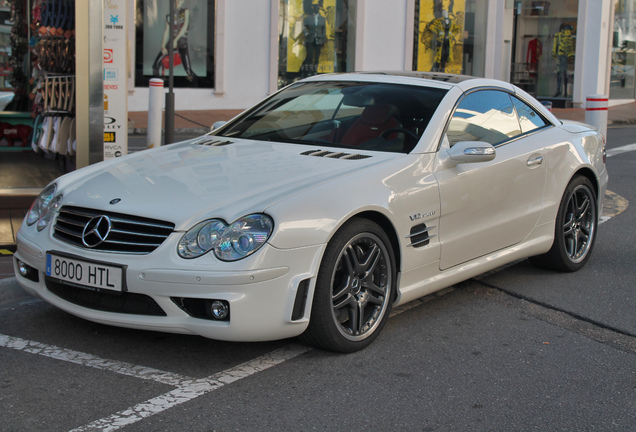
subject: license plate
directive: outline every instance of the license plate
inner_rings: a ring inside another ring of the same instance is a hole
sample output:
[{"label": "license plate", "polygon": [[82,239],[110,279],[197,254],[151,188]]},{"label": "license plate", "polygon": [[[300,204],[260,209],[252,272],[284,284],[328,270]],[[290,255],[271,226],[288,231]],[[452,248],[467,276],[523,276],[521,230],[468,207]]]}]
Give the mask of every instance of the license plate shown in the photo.
[{"label": "license plate", "polygon": [[58,279],[87,287],[93,289],[101,289],[121,292],[123,285],[123,268],[106,264],[87,261],[51,254],[47,254],[47,258],[46,275]]}]

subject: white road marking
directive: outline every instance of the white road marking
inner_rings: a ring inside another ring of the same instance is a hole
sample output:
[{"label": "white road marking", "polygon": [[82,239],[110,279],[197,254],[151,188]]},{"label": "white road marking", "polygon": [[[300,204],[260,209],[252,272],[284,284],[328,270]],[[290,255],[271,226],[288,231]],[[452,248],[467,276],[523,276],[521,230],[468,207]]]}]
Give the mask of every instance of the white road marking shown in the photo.
[{"label": "white road marking", "polygon": [[311,348],[295,344],[291,344],[255,359],[205,378],[198,379],[142,366],[102,358],[89,354],[10,336],[0,334],[0,347],[8,348],[108,371],[141,379],[149,380],[177,387],[174,390],[143,402],[129,408],[73,430],[77,432],[82,431],[100,430],[113,431],[151,416],[237,381],[282,363],[311,350]]},{"label": "white road marking", "polygon": [[[222,387],[277,365],[313,349],[297,344],[291,344],[247,362],[205,378],[199,379],[132,364],[98,357],[90,354],[11,336],[0,334],[0,346],[20,351],[120,374],[136,378],[148,380],[177,387],[175,389],[111,415],[72,430],[71,432],[96,431],[114,431],[216,390]],[[436,296],[442,295],[454,289],[450,288],[420,299],[416,300],[393,310],[391,316],[397,315],[419,305]]]},{"label": "white road marking", "polygon": [[607,150],[607,157],[609,157],[628,152],[632,151],[636,151],[636,144],[631,144],[619,147],[610,149]]},{"label": "white road marking", "polygon": [[72,432],[99,430],[112,431],[131,424],[180,404],[187,402],[195,398],[252,375],[282,363],[310,350],[311,348],[295,344],[291,344],[287,346],[264,355],[243,364],[202,379],[193,379],[182,383],[180,387],[174,390],[136,405],[107,417],[73,430]]},{"label": "white road marking", "polygon": [[32,341],[30,341],[19,338],[0,334],[0,347],[4,347],[26,352],[98,369],[114,372],[120,374],[142,379],[149,380],[173,386],[178,386],[191,378],[155,369],[112,360],[105,359],[89,354]]}]

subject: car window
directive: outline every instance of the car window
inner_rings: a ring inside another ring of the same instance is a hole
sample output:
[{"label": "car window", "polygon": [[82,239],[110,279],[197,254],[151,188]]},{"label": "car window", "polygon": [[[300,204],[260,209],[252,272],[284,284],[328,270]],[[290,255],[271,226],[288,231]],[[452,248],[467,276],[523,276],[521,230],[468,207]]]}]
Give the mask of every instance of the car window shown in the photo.
[{"label": "car window", "polygon": [[513,107],[513,103],[509,94],[505,92],[493,90],[483,90],[471,93],[464,97],[457,107],[450,122],[446,133],[451,146],[460,141],[482,141],[495,145],[508,140],[522,133],[518,118]]},{"label": "car window", "polygon": [[536,111],[531,107],[516,97],[513,96],[512,99],[519,118],[519,122],[523,133],[527,133],[533,130],[546,126],[547,124],[546,120]]},{"label": "car window", "polygon": [[326,81],[322,82],[301,82],[290,86],[268,99],[245,115],[218,131],[223,136],[265,141],[270,141],[393,152],[408,153],[415,147],[447,90],[433,87],[380,83]]}]

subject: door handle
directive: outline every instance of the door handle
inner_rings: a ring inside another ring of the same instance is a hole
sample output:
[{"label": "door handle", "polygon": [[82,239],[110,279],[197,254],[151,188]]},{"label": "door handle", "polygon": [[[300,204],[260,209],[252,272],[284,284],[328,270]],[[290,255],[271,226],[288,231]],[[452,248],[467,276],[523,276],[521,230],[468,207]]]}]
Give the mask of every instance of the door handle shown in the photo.
[{"label": "door handle", "polygon": [[527,166],[532,167],[532,166],[536,166],[542,164],[543,160],[543,157],[541,156],[534,156],[527,160]]}]

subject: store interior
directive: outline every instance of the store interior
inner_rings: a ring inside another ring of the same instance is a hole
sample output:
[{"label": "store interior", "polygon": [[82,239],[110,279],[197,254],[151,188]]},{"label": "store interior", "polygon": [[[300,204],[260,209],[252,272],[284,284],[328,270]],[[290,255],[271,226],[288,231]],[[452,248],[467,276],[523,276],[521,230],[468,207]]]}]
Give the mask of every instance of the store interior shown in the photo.
[{"label": "store interior", "polygon": [[510,81],[541,100],[551,101],[553,107],[568,108],[572,106],[578,7],[578,0],[552,1],[543,1],[526,0],[515,3],[515,10],[513,28],[512,64]]},{"label": "store interior", "polygon": [[75,0],[1,0],[0,5],[0,106],[0,170],[0,189],[43,187],[54,178],[74,169],[75,165],[75,48]]}]

